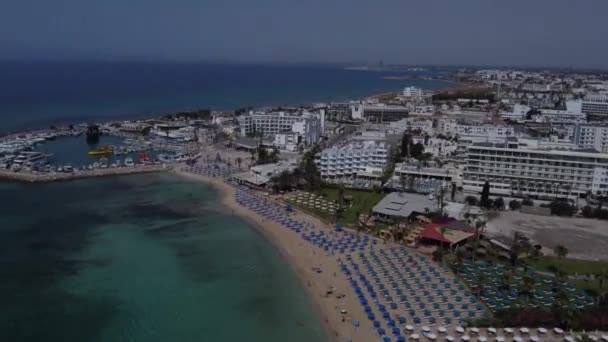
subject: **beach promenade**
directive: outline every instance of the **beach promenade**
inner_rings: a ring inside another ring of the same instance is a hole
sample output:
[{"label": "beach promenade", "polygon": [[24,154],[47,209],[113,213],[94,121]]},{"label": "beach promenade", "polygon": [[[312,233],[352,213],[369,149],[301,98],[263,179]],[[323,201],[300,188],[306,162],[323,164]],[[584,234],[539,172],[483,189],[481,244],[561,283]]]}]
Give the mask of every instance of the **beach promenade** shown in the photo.
[{"label": "beach promenade", "polygon": [[10,170],[0,170],[0,179],[25,182],[44,182],[65,181],[83,178],[110,176],[124,175],[145,173],[166,171],[170,169],[170,166],[163,164],[156,164],[154,165],[141,165],[130,167],[125,167],[89,170],[80,170],[72,172],[65,172],[61,173],[57,172],[40,173],[26,172],[14,172]]}]

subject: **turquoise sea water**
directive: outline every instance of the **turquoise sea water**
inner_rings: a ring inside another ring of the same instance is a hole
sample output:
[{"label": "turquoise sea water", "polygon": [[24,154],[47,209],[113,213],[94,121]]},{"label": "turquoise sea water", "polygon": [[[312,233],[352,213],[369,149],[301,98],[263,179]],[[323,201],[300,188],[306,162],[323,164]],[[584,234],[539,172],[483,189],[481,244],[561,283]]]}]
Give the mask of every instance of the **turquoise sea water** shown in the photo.
[{"label": "turquoise sea water", "polygon": [[0,182],[0,341],[322,341],[327,339],[313,308],[296,277],[274,248],[250,225],[218,205],[217,194],[205,185],[185,181],[170,175],[140,175],[38,185]]}]

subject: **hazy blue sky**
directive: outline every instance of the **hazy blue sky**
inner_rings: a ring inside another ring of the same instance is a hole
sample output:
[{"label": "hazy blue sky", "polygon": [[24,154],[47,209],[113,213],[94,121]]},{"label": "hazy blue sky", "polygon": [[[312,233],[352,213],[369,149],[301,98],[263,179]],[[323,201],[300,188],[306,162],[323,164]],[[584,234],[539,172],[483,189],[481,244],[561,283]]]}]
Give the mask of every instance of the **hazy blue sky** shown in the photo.
[{"label": "hazy blue sky", "polygon": [[419,1],[397,0],[81,0],[0,0],[0,58],[77,58],[211,60],[305,62],[354,62],[375,63],[381,59],[388,63],[461,64],[510,64],[608,67],[608,0],[423,0]]}]

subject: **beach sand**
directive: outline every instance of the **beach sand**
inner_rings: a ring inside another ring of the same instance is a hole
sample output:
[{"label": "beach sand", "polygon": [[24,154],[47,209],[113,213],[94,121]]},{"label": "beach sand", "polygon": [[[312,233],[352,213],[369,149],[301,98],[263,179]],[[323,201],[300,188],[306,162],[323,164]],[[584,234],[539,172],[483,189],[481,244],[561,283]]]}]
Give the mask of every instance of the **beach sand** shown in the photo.
[{"label": "beach sand", "polygon": [[[299,235],[275,222],[268,220],[237,204],[235,197],[236,189],[225,183],[219,178],[211,178],[175,170],[177,174],[191,180],[201,181],[211,185],[220,192],[222,203],[236,214],[246,219],[257,227],[281,252],[298,276],[307,290],[317,309],[331,340],[336,341],[373,341],[379,339],[365,313],[352,293],[347,278],[339,269],[337,256],[328,255],[320,249],[314,247],[302,240]],[[330,227],[309,215],[297,212],[297,218],[311,223],[330,232]],[[355,329],[352,320],[357,320],[361,323],[359,328]],[[332,295],[327,296],[326,292],[331,287],[335,288]],[[318,267],[324,271],[319,274],[311,268]],[[336,298],[339,294],[346,295],[340,299]],[[341,310],[346,310],[346,314],[342,315]]]}]

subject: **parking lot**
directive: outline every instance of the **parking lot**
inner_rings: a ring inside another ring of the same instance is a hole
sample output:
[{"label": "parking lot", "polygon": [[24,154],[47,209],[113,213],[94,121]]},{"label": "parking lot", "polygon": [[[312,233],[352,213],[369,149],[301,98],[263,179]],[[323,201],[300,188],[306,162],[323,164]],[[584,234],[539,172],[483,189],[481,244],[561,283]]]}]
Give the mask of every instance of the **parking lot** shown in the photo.
[{"label": "parking lot", "polygon": [[514,231],[519,231],[527,236],[537,243],[551,250],[557,245],[561,244],[569,249],[569,257],[593,260],[608,260],[606,253],[608,249],[608,221],[580,218],[565,218],[554,216],[544,216],[527,214],[516,212],[506,211],[501,213],[487,224],[487,233],[493,237],[504,237],[511,240]]}]

